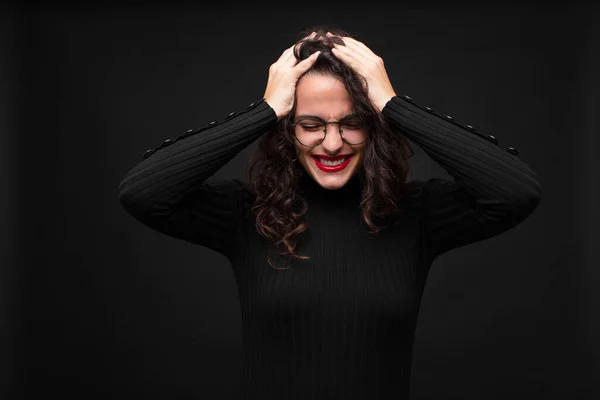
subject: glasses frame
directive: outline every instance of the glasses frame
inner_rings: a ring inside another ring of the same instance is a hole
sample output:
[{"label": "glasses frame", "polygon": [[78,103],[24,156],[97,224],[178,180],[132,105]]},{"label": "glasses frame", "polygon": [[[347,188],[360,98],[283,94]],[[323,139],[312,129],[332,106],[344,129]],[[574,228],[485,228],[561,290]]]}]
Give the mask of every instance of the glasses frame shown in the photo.
[{"label": "glasses frame", "polygon": [[[364,135],[366,136],[365,140],[359,143],[351,143],[346,140],[343,135],[343,131],[340,125],[347,120],[352,118],[356,118],[356,115],[350,115],[343,118],[338,121],[332,121],[328,122],[320,118],[316,117],[307,117],[299,119],[295,122],[291,123],[291,126],[294,130],[294,135],[295,140],[303,146],[311,148],[315,147],[322,143],[325,139],[327,134],[327,125],[332,124],[338,124],[338,132],[344,142],[352,146],[359,145],[365,143],[368,139],[368,135]],[[297,137],[295,133],[295,128],[298,123],[305,120],[316,120],[324,124],[324,134],[323,139],[313,146],[309,146],[302,143]]]}]

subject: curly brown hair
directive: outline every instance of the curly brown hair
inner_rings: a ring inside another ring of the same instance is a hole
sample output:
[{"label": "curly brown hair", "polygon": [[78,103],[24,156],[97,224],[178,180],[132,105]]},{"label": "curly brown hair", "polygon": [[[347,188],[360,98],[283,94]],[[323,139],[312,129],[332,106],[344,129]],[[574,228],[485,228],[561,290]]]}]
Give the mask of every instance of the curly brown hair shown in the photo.
[{"label": "curly brown hair", "polygon": [[[408,160],[414,153],[406,137],[393,128],[369,99],[366,80],[330,53],[334,43],[344,45],[342,36],[352,37],[348,32],[335,28],[317,26],[300,33],[297,38],[304,38],[314,31],[318,34],[311,40],[299,40],[294,47],[294,55],[299,62],[320,49],[321,53],[307,74],[320,74],[332,76],[342,82],[350,95],[354,110],[365,127],[368,136],[363,163],[357,173],[363,188],[361,201],[362,219],[371,233],[376,233],[385,227],[387,219],[398,212],[397,201],[405,191],[410,166]],[[309,205],[300,193],[299,181],[304,169],[296,157],[293,129],[291,125],[295,111],[295,104],[291,111],[277,122],[276,126],[259,138],[257,151],[251,157],[248,179],[255,198],[252,211],[256,218],[255,226],[259,234],[266,239],[274,242],[280,248],[284,246],[284,251],[279,253],[297,259],[310,259],[310,257],[295,254],[296,236],[307,229],[305,218]],[[277,268],[268,260],[270,266],[279,270],[288,268]],[[327,37],[327,32],[333,33],[333,37]],[[384,225],[379,225],[374,221],[380,221]]]}]

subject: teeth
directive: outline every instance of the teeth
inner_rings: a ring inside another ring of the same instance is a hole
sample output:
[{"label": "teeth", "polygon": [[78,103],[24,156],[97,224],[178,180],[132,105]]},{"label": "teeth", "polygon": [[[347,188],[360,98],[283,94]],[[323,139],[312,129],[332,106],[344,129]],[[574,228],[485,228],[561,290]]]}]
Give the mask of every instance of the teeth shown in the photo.
[{"label": "teeth", "polygon": [[329,166],[336,166],[341,164],[349,157],[343,157],[345,158],[336,161],[332,161],[321,159],[323,158],[318,158],[319,162],[324,165]]}]

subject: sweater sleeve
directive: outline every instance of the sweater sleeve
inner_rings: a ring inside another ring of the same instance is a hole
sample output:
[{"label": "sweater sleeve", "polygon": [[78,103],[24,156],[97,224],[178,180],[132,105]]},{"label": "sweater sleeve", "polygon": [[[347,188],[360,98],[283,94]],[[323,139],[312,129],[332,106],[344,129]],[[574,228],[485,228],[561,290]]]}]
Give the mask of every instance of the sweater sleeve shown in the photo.
[{"label": "sweater sleeve", "polygon": [[119,200],[124,209],[139,222],[161,233],[215,250],[229,258],[241,221],[245,214],[244,197],[247,193],[247,185],[238,179],[206,181],[215,173],[242,150],[275,125],[277,120],[274,110],[262,99],[240,112],[233,112],[222,121],[215,121],[199,129],[190,130],[173,140],[167,139],[159,147],[146,151],[141,162],[127,172],[119,186]]},{"label": "sweater sleeve", "polygon": [[436,113],[431,108],[418,105],[408,95],[395,96],[387,103],[382,111],[383,116],[416,144],[451,175],[453,180],[434,178],[424,181],[414,181],[415,186],[420,189],[425,237],[433,258],[455,248],[493,237],[514,227],[526,219],[537,207],[541,198],[541,188],[536,175],[521,159],[518,151],[512,147],[501,148],[495,136],[482,134],[471,126],[459,123],[453,117]]}]

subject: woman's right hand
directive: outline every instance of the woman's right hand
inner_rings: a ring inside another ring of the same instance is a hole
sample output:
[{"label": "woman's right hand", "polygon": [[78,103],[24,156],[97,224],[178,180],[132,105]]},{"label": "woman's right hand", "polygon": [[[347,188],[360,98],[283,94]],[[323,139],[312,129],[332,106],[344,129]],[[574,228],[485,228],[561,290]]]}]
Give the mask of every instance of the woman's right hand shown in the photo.
[{"label": "woman's right hand", "polygon": [[[306,59],[299,62],[298,63],[293,53],[294,45],[284,51],[278,60],[269,67],[269,75],[264,97],[265,102],[274,109],[278,121],[290,112],[293,106],[297,80],[311,67],[318,57],[319,52],[314,53]],[[314,37],[315,33],[310,34],[306,39]]]}]

